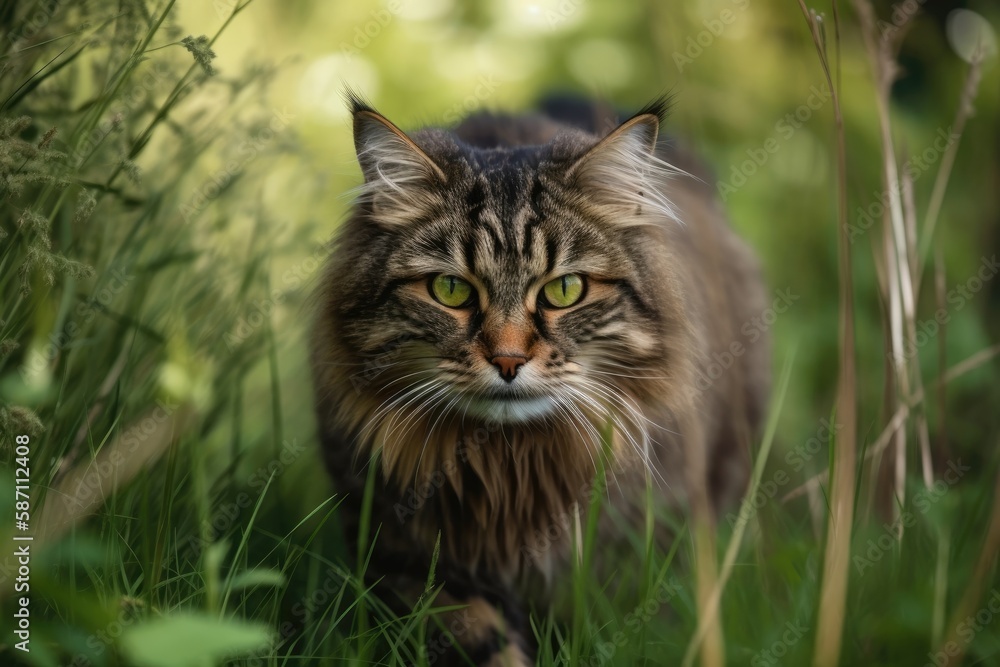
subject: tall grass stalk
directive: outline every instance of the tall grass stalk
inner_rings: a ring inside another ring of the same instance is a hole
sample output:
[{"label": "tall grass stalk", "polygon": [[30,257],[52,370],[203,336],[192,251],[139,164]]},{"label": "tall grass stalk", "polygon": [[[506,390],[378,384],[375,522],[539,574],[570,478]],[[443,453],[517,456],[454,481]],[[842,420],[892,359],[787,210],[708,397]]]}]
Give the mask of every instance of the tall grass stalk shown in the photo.
[{"label": "tall grass stalk", "polygon": [[[851,539],[855,508],[857,409],[855,356],[853,286],[853,271],[847,221],[847,169],[844,122],[841,110],[838,86],[834,82],[828,57],[823,22],[817,14],[806,7],[804,0],[799,0],[799,6],[808,24],[832,99],[834,110],[837,153],[837,218],[839,298],[839,368],[837,384],[836,419],[844,427],[832,444],[834,448],[829,511],[820,598],[814,664],[818,667],[834,667],[840,659],[849,574]],[[840,27],[836,0],[833,1],[835,40],[839,56]]]},{"label": "tall grass stalk", "polygon": [[763,435],[760,449],[757,453],[748,489],[742,501],[738,518],[726,549],[720,574],[705,608],[699,618],[698,625],[683,658],[682,667],[688,667],[693,664],[700,644],[705,638],[709,630],[711,619],[717,617],[726,584],[730,577],[742,545],[743,537],[748,523],[753,500],[758,492],[777,429],[778,423],[791,375],[794,357],[793,352],[786,360],[778,383],[769,418]]}]

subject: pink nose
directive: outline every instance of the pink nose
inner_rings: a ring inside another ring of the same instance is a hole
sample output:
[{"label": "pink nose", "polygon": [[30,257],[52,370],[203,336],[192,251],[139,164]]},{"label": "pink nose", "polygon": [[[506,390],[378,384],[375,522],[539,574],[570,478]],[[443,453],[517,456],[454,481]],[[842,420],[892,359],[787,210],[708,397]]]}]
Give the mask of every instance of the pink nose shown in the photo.
[{"label": "pink nose", "polygon": [[519,368],[523,366],[528,360],[525,356],[496,356],[491,359],[491,363],[499,369],[501,376],[507,383],[512,382],[515,378]]}]

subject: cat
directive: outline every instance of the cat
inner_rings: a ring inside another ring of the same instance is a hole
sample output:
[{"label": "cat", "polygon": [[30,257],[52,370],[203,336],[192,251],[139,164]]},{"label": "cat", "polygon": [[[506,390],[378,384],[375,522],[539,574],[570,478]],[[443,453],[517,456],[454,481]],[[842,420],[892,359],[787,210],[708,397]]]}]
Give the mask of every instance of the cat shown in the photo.
[{"label": "cat", "polygon": [[[310,351],[321,449],[342,503],[340,511],[348,540],[375,540],[367,571],[387,602],[404,611],[424,593],[434,553],[435,604],[463,606],[441,621],[426,650],[434,664],[533,665],[534,644],[527,620],[526,601],[545,600],[571,555],[595,480],[608,479],[605,501],[641,523],[648,488],[667,506],[684,513],[701,499],[717,508],[740,497],[748,478],[749,448],[767,406],[771,357],[766,336],[750,345],[739,329],[767,307],[761,269],[751,250],[730,229],[707,172],[691,154],[658,136],[669,102],[661,98],[621,122],[605,104],[561,98],[525,115],[475,113],[452,129],[428,128],[406,134],[357,95],[348,94],[356,152],[364,180],[349,218],[338,228],[320,283]],[[612,542],[616,529],[605,520],[600,527]],[[373,485],[366,511],[366,482]]]}]

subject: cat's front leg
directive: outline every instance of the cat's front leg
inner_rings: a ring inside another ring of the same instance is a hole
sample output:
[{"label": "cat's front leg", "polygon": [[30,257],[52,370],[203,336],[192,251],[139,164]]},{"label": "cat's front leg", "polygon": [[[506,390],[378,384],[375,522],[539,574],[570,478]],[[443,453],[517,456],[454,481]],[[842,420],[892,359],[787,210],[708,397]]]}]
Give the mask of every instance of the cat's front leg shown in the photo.
[{"label": "cat's front leg", "polygon": [[533,647],[525,616],[512,598],[490,594],[455,595],[446,588],[435,599],[435,607],[459,607],[441,613],[432,621],[435,627],[427,644],[429,664],[448,667],[473,665],[477,667],[528,667],[534,664]]},{"label": "cat's front leg", "polygon": [[[436,565],[433,587],[436,592],[429,604],[433,610],[426,620],[426,662],[435,667],[527,667],[534,665],[535,643],[526,612],[517,595],[485,572],[474,574],[464,567],[445,560]],[[373,582],[376,593],[400,615],[406,615],[418,608],[427,608],[427,593],[426,573],[430,565],[417,548],[375,552],[365,577]],[[387,531],[382,534],[383,541],[392,533]]]}]

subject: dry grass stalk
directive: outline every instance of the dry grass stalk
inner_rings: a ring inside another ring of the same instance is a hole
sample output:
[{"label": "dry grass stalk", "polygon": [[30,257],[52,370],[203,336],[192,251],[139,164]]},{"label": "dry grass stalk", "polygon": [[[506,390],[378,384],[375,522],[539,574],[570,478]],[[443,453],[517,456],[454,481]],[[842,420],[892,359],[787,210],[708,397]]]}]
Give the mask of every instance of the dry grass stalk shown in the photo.
[{"label": "dry grass stalk", "polygon": [[[915,227],[914,223],[908,223],[901,194],[907,185],[900,177],[892,132],[890,113],[891,87],[899,72],[895,57],[902,31],[879,31],[873,10],[868,0],[855,0],[854,5],[859,17],[863,39],[873,71],[876,103],[883,157],[883,187],[889,201],[885,231],[886,241],[883,248],[888,280],[888,294],[883,295],[889,305],[890,348],[896,388],[895,397],[897,408],[907,403],[913,388],[913,373],[905,346],[906,339],[914,340],[916,329],[916,300],[913,279],[915,268],[911,263],[913,239],[906,229]],[[896,429],[893,440],[891,487],[879,489],[883,503],[879,512],[897,518],[905,502],[905,482],[907,471],[907,451],[906,428]],[[932,472],[925,470],[925,482],[932,483]],[[902,536],[903,524],[897,521],[898,537]]]},{"label": "dry grass stalk", "polygon": [[[916,208],[914,196],[913,177],[909,171],[904,171],[902,179],[902,187],[904,218],[906,237],[906,254],[911,284],[917,284],[920,269],[917,256],[916,239]],[[916,429],[921,460],[921,468],[925,487],[929,489],[933,484],[933,464],[925,406],[921,406],[916,412]],[[923,387],[919,358],[915,353],[910,358],[910,374],[916,387]],[[916,341],[916,322],[915,315],[906,322],[911,341]],[[915,292],[914,299],[918,296]]]},{"label": "dry grass stalk", "polygon": [[[838,248],[840,335],[840,357],[836,406],[837,420],[844,428],[835,441],[833,481],[830,496],[831,509],[828,521],[814,660],[816,667],[833,667],[839,663],[849,575],[851,532],[854,516],[856,455],[856,378],[851,250],[847,220],[847,181],[845,135],[838,88],[834,82],[826,52],[822,20],[815,13],[808,10],[803,0],[799,0],[799,5],[810,28],[813,40],[831,95],[835,118],[838,166]],[[834,0],[834,22],[839,53],[839,18]]]},{"label": "dry grass stalk", "polygon": [[[962,94],[951,133],[954,139],[947,148],[937,175],[920,245],[921,251],[917,250],[917,214],[914,199],[912,178],[909,173],[900,174],[893,140],[890,111],[891,87],[899,72],[896,57],[903,33],[913,15],[909,13],[900,29],[889,31],[879,30],[870,0],[854,0],[875,81],[876,99],[883,155],[883,184],[889,200],[882,257],[884,264],[880,273],[884,301],[888,304],[889,339],[896,392],[887,381],[886,400],[890,401],[894,392],[897,411],[904,406],[914,407],[913,396],[923,392],[918,350],[906,348],[905,341],[916,342],[916,309],[923,270],[923,259],[932,237],[964,124],[971,113],[980,78],[980,56],[974,57]],[[891,488],[878,488],[881,514],[897,517],[905,503],[905,482],[907,471],[907,428],[896,428],[893,435],[893,475],[875,475],[879,479],[891,482]],[[923,481],[929,489],[934,483],[933,459],[926,412],[922,407],[913,413]],[[903,533],[899,523],[899,537]]]},{"label": "dry grass stalk", "polygon": [[40,528],[35,540],[40,543],[53,543],[84,519],[104,506],[105,501],[136,478],[142,471],[155,463],[174,443],[178,434],[184,433],[193,421],[194,411],[189,405],[182,405],[168,412],[161,407],[151,410],[99,450],[92,460],[80,463],[73,468],[51,489],[47,492],[41,505],[39,524]]},{"label": "dry grass stalk", "polygon": [[[937,388],[937,421],[938,429],[936,447],[937,458],[940,462],[951,458],[947,435],[946,403],[947,389],[945,383],[938,383]],[[946,282],[942,249],[938,247],[935,253],[935,297],[937,310],[946,307]],[[940,323],[940,329],[937,339],[938,366],[940,374],[945,374],[947,366],[947,354],[946,350],[948,327],[947,321]]]},{"label": "dry grass stalk", "polygon": [[[911,409],[925,400],[925,391],[921,389],[912,396],[910,404],[904,404],[897,410],[874,443],[867,448],[864,459],[868,460],[875,459],[888,447],[896,431],[902,427],[909,416]],[[1000,343],[978,352],[952,367],[947,372],[932,383],[929,387],[936,389],[951,382],[965,374],[978,368],[1000,354]],[[823,485],[829,477],[829,468],[815,475],[804,483],[788,492],[781,498],[781,502],[787,502],[802,496]]]},{"label": "dry grass stalk", "polygon": [[[719,589],[715,522],[709,498],[703,484],[706,462],[703,457],[693,456],[689,462],[687,474],[692,476],[690,504],[698,622],[698,629],[689,645],[682,664],[686,667],[691,667],[700,653],[702,667],[721,667],[725,664],[724,637],[718,606],[712,604],[713,592]],[[684,431],[691,433],[699,433],[699,427],[692,423]]]},{"label": "dry grass stalk", "polygon": [[943,155],[935,180],[922,231],[919,255],[921,259],[920,270],[917,275],[916,283],[918,291],[923,267],[930,248],[943,201],[962,134],[967,120],[972,116],[974,109],[973,105],[978,92],[982,71],[983,51],[979,50],[972,60],[964,84],[955,118],[951,127],[951,136],[953,140],[947,147]]},{"label": "dry grass stalk", "polygon": [[[682,663],[682,667],[691,667],[700,647],[704,643],[703,664],[723,665],[721,622],[719,616],[722,595],[736,562],[747,526],[750,522],[750,513],[746,511],[757,493],[775,436],[778,412],[774,411],[767,424],[748,487],[742,501],[742,505],[723,559],[721,571],[717,574],[715,568],[714,529],[704,538],[695,542],[700,572],[705,571],[705,582],[699,584],[699,604],[699,622],[694,635],[687,648]],[[786,365],[779,382],[775,396],[775,404],[783,405],[790,377],[792,364],[790,359]],[[698,544],[706,544],[712,549],[703,553],[698,551]],[[702,557],[710,569],[702,569]]]},{"label": "dry grass stalk", "polygon": [[699,619],[699,630],[689,646],[682,665],[686,667],[690,667],[701,648],[701,664],[705,667],[723,667],[725,663],[724,640],[716,593],[721,594],[723,584],[719,579],[717,570],[714,526],[708,521],[696,519],[696,523],[694,535]]}]

